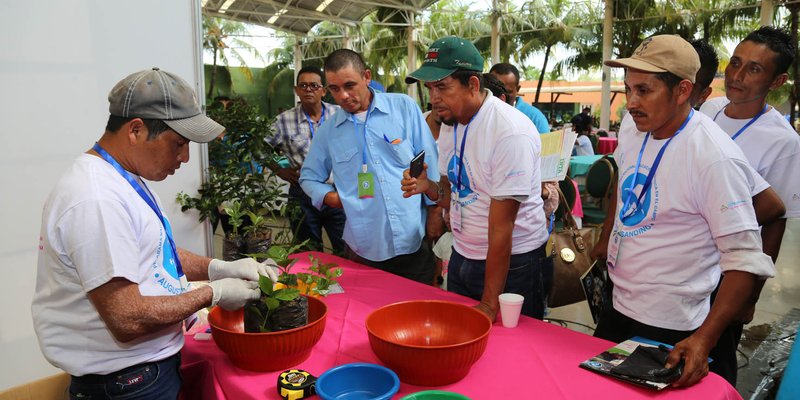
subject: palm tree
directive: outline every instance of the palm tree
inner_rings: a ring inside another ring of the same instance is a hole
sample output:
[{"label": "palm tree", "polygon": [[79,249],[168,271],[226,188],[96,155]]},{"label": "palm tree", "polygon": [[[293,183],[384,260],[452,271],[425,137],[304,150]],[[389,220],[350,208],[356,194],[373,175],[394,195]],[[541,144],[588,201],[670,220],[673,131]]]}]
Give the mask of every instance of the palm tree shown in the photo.
[{"label": "palm tree", "polygon": [[[207,94],[208,98],[212,98],[215,86],[218,60],[227,68],[229,64],[229,55],[245,66],[245,60],[240,50],[243,50],[248,52],[258,59],[262,58],[258,50],[249,43],[235,36],[248,35],[248,30],[245,24],[236,21],[203,15],[203,48],[212,52],[213,58],[213,62],[210,79],[209,89]],[[253,80],[252,71],[248,68],[244,68],[244,76],[251,81]]]},{"label": "palm tree", "polygon": [[580,22],[589,19],[590,14],[570,0],[533,0],[523,5],[523,12],[515,15],[519,26],[524,30],[517,36],[520,46],[516,57],[521,62],[534,52],[542,50],[544,54],[544,60],[540,70],[534,103],[538,103],[541,87],[544,79],[552,49],[559,45],[570,47],[578,37],[588,35],[590,30],[580,27]]}]

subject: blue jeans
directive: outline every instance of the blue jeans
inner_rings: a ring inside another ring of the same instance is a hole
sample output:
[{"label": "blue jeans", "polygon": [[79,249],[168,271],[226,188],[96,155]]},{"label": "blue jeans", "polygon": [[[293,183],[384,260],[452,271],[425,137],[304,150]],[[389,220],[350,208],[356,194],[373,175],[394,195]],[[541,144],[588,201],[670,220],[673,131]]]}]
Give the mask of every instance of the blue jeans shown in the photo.
[{"label": "blue jeans", "polygon": [[[553,275],[553,260],[545,255],[545,244],[530,252],[510,256],[509,269],[504,291],[510,293],[516,293],[524,296],[522,314],[539,319],[543,318],[546,305],[546,297],[549,292]],[[465,258],[454,249],[448,264],[447,290],[470,297],[477,300],[481,299],[484,287],[485,270],[486,260],[473,260]]]},{"label": "blue jeans", "polygon": [[181,360],[179,352],[161,361],[135,365],[107,375],[86,375],[78,377],[72,375],[69,390],[71,400],[78,400],[114,399],[123,400],[156,400],[177,399],[182,383],[180,372]]},{"label": "blue jeans", "polygon": [[313,206],[311,199],[305,193],[299,185],[291,185],[289,191],[289,198],[300,206],[302,213],[301,217],[292,220],[292,225],[296,232],[296,237],[298,244],[306,240],[310,240],[311,244],[321,250],[323,241],[322,238],[322,232],[323,226],[327,233],[334,251],[339,254],[344,253],[345,243],[342,237],[346,219],[345,214],[343,209],[332,208],[325,205],[319,210]]}]

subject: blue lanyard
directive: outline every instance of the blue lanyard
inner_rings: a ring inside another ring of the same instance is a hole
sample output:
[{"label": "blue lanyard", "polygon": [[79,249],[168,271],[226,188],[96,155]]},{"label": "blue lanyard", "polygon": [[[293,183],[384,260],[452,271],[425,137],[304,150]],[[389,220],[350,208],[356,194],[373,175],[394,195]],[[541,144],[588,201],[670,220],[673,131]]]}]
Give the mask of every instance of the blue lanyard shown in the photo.
[{"label": "blue lanyard", "polygon": [[[459,159],[455,185],[456,193],[460,192],[462,188],[462,176],[464,157],[465,145],[468,133],[469,126],[478,114],[480,110],[470,118],[470,119],[465,128],[460,149]],[[457,143],[457,131],[458,123],[456,122],[453,127],[454,137],[454,152],[456,151]]]},{"label": "blue lanyard", "polygon": [[[310,131],[310,139],[314,139],[313,138],[315,134],[315,130],[313,124],[313,123],[309,114],[303,110],[304,115],[305,113],[307,123],[308,123]],[[324,105],[322,107],[322,114],[318,123],[321,125],[325,120],[325,115],[326,111]]]},{"label": "blue lanyard", "polygon": [[[364,122],[364,128],[363,132],[364,142],[364,146],[362,149],[362,173],[367,173],[367,124],[369,116],[371,111],[371,107],[368,108]],[[355,131],[357,136],[359,134],[358,129],[358,123],[357,119],[354,114],[351,114],[351,119],[354,125]]]},{"label": "blue lanyard", "polygon": [[173,256],[176,263],[176,269],[179,277],[184,275],[179,257],[178,258],[177,248],[174,242],[172,232],[165,222],[163,215],[158,207],[153,200],[152,195],[146,186],[143,187],[144,182],[140,183],[127,171],[108,153],[97,143],[91,148],[98,153],[103,159],[113,166],[122,177],[126,179],[133,188],[147,204],[156,214],[161,222],[165,230],[167,238],[170,244]]},{"label": "blue lanyard", "polygon": [[[627,196],[622,209],[622,218],[626,218],[630,215],[630,211],[634,211],[641,206],[641,202],[647,191],[651,185],[665,150],[673,139],[680,134],[694,114],[694,110],[692,108],[689,114],[677,131],[667,141],[660,149],[647,176],[642,189],[635,203],[636,207],[632,209],[631,196]],[[632,176],[632,180],[628,191],[632,194],[635,187],[642,157],[649,137],[653,131],[647,133],[644,140],[637,159],[635,170]]]},{"label": "blue lanyard", "polygon": [[[734,134],[730,139],[734,140],[746,130],[750,126],[754,123],[766,112],[768,108],[768,104],[765,104],[764,108],[757,114],[747,123]],[[714,116],[713,121],[717,121],[716,120],[718,116],[728,105],[719,110]]]}]

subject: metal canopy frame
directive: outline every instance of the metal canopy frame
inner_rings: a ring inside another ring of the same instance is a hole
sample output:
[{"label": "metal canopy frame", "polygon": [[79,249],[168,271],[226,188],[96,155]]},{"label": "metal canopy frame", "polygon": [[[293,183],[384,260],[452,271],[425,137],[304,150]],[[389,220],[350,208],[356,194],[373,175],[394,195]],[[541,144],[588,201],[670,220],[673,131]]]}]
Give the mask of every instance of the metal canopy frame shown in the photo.
[{"label": "metal canopy frame", "polygon": [[[436,0],[333,0],[321,11],[316,10],[324,0],[235,0],[231,2],[227,0],[207,0],[202,9],[206,14],[210,15],[267,27],[300,36],[306,36],[319,22],[328,21],[350,27],[358,25],[362,19],[379,8],[386,8],[395,10],[407,16],[405,19],[409,24],[411,19],[408,15],[421,13]],[[227,2],[228,7],[223,9]]]}]

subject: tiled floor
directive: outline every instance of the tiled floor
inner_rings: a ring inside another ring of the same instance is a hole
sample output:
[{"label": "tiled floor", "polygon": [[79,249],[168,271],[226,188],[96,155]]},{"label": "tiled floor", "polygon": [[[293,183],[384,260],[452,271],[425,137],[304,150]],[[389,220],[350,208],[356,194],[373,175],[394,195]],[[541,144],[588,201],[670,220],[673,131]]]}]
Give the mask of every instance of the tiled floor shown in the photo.
[{"label": "tiled floor", "polygon": [[[782,245],[779,258],[776,264],[776,276],[766,282],[756,309],[756,313],[752,322],[746,326],[745,330],[762,325],[768,325],[778,322],[793,308],[800,308],[800,244],[800,219],[792,219],[787,222],[787,227]],[[592,330],[578,324],[594,327],[588,307],[585,302],[572,305],[551,309],[548,318],[570,321],[574,321],[579,324],[567,323],[569,328],[586,333],[591,334]],[[747,357],[752,354],[753,348],[739,347]],[[749,366],[740,369],[740,374],[744,373]],[[746,392],[742,388],[738,388],[742,394]],[[740,365],[744,364],[740,359]]]}]

